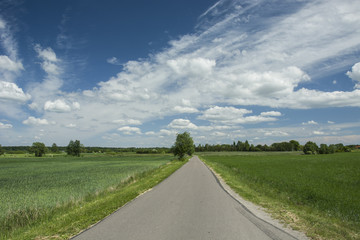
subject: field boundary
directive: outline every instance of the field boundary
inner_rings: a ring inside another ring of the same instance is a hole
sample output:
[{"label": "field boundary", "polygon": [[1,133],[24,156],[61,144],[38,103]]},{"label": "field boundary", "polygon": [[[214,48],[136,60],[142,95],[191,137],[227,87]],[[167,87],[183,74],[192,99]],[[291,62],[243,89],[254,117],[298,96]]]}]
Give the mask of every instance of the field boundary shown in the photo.
[{"label": "field boundary", "polygon": [[274,236],[269,230],[256,223],[260,221],[277,229],[285,234],[292,239],[305,240],[310,239],[302,232],[296,231],[288,227],[288,225],[282,224],[276,219],[272,218],[269,213],[267,213],[265,208],[262,207],[244,199],[229,186],[224,180],[215,170],[205,163],[203,159],[199,157],[202,163],[207,167],[214,177],[219,185],[225,192],[242,206],[246,210],[241,213],[270,237]]}]

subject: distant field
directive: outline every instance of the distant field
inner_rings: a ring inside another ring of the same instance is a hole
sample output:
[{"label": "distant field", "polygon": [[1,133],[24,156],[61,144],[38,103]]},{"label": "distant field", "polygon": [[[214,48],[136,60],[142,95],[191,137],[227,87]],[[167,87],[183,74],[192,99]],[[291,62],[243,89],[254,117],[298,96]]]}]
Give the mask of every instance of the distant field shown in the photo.
[{"label": "distant field", "polygon": [[26,218],[37,218],[33,216],[41,213],[52,211],[52,209],[79,201],[89,196],[97,194],[117,186],[135,175],[154,169],[169,162],[174,157],[169,155],[131,155],[117,156],[95,155],[89,155],[85,157],[67,157],[63,156],[36,158],[27,157],[19,158],[10,158],[0,157],[0,227],[0,232],[2,227],[10,226],[12,221],[26,221]]},{"label": "distant field", "polygon": [[301,155],[297,153],[260,153],[250,154],[220,153],[200,154],[205,161],[226,180],[231,187],[244,197],[268,208],[271,212],[294,226],[308,232],[311,237],[329,239],[360,239],[360,152],[323,155]]}]

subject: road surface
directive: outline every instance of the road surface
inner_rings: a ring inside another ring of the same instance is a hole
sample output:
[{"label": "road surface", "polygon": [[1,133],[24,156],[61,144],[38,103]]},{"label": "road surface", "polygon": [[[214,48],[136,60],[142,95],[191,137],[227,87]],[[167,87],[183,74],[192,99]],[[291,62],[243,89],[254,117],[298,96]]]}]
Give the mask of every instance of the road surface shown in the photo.
[{"label": "road surface", "polygon": [[118,239],[174,240],[178,239],[187,240],[194,239],[198,240],[223,239],[287,239],[292,240],[296,238],[271,224],[255,216],[245,207],[227,193],[222,187],[217,179],[204,163],[195,156],[190,161],[168,178],[153,189],[124,206],[114,213],[83,233],[73,238],[75,240],[96,240],[103,239],[107,240]]}]

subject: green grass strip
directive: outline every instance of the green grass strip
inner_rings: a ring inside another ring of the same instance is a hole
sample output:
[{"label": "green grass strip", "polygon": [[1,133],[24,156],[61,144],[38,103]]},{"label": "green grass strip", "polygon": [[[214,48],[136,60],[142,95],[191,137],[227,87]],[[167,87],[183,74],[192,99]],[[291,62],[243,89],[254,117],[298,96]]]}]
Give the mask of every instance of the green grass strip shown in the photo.
[{"label": "green grass strip", "polygon": [[0,233],[0,239],[60,239],[68,239],[101,220],[115,211],[125,204],[159,183],[165,179],[182,166],[187,161],[174,161],[150,171],[135,175],[126,182],[121,184],[115,188],[86,197],[84,201],[72,203],[57,209],[51,214],[42,217],[37,221],[30,225],[15,229],[7,233]]}]

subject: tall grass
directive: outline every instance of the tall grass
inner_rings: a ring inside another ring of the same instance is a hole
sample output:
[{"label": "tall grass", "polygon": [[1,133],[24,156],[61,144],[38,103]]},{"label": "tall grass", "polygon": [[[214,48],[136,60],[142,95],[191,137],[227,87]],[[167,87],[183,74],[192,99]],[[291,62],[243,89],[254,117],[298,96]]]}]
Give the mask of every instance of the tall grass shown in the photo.
[{"label": "tall grass", "polygon": [[51,217],[52,213],[58,209],[68,207],[84,200],[87,198],[107,192],[117,188],[122,184],[132,181],[135,177],[158,167],[170,161],[173,157],[168,155],[146,156],[140,156],[132,155],[130,156],[120,156],[114,157],[108,156],[86,157],[82,158],[72,157],[32,158],[0,158],[0,232],[8,232],[19,227],[25,226],[40,219],[45,221],[47,216]]},{"label": "tall grass", "polygon": [[[360,164],[360,152],[348,153],[325,155],[266,154],[242,155],[213,155],[203,156],[206,162],[213,167],[228,179],[228,180],[239,193],[252,200],[260,202],[261,196],[265,196],[269,198],[298,210],[311,214],[315,212],[331,225],[342,228],[338,226],[345,223],[346,227],[350,227],[352,232],[351,238],[355,236],[360,237]],[[323,228],[320,232],[327,232]],[[332,236],[327,235],[327,238]]]}]

